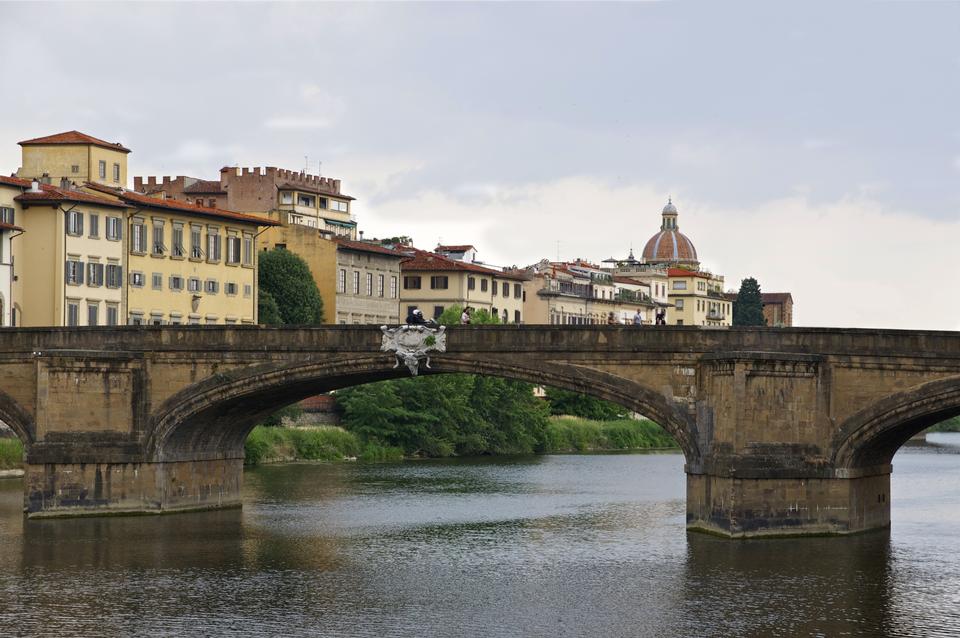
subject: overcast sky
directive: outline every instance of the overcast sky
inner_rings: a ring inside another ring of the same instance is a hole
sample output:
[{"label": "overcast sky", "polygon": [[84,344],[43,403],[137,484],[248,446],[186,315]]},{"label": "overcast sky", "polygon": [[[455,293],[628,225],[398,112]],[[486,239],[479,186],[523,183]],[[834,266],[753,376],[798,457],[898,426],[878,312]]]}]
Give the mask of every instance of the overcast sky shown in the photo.
[{"label": "overcast sky", "polygon": [[74,129],[129,146],[129,175],[188,175],[215,179],[221,165],[302,167],[341,179],[366,237],[410,234],[423,249],[444,243],[473,243],[484,261],[507,266],[557,258],[624,256],[658,230],[662,205],[670,195],[680,210],[679,227],[693,240],[705,266],[726,276],[728,289],[755,275],[764,291],[792,291],[798,325],[960,329],[960,297],[957,293],[960,224],[960,3],[782,3],[498,4],[105,4],[76,2],[67,4],[0,4],[0,57],[8,62],[0,103],[0,169],[5,175],[19,168],[19,140]]}]

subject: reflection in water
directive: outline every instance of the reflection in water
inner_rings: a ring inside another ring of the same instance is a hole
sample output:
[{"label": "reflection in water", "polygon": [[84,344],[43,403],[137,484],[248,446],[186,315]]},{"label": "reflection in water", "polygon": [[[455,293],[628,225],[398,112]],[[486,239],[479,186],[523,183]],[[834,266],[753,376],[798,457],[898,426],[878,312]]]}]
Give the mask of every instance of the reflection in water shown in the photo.
[{"label": "reflection in water", "polygon": [[892,531],[847,538],[730,541],[684,532],[684,479],[680,455],[564,456],[361,465],[296,465],[262,468],[247,474],[244,510],[152,517],[25,521],[20,511],[22,482],[0,481],[0,628],[25,635],[450,636],[960,636],[960,560],[953,547],[960,521],[960,447],[960,435],[946,435],[937,446],[906,447],[895,459]]}]

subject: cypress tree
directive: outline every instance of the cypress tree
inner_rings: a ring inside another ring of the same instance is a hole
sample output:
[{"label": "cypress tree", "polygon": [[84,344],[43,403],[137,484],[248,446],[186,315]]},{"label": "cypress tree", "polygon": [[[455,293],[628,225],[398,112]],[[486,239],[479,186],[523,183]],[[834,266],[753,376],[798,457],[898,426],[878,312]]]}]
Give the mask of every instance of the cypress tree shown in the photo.
[{"label": "cypress tree", "polygon": [[736,300],[733,305],[733,326],[766,326],[766,321],[763,315],[763,307],[761,296],[760,286],[755,278],[750,277],[743,280]]}]

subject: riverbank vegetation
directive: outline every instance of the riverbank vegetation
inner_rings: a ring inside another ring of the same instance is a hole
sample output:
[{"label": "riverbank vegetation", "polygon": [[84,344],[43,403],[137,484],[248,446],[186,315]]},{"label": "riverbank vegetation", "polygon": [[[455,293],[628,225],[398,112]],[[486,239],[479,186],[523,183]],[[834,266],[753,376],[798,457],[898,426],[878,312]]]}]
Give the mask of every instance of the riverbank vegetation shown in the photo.
[{"label": "riverbank vegetation", "polygon": [[928,432],[960,432],[960,417],[953,417],[937,424],[926,430]]},{"label": "riverbank vegetation", "polygon": [[305,460],[320,461],[362,460],[367,461],[380,461],[399,460],[403,458],[402,450],[362,442],[356,434],[334,426],[320,426],[305,428],[258,426],[248,435],[245,445],[245,461],[247,465]]},{"label": "riverbank vegetation", "polygon": [[545,451],[549,453],[570,453],[604,451],[616,451],[646,449],[665,449],[678,447],[675,442],[659,425],[644,419],[621,419],[609,421],[598,421],[563,416],[551,418],[546,429],[545,438]]},{"label": "riverbank vegetation", "polygon": [[19,439],[15,438],[0,438],[0,470],[19,469],[23,467],[23,446]]}]

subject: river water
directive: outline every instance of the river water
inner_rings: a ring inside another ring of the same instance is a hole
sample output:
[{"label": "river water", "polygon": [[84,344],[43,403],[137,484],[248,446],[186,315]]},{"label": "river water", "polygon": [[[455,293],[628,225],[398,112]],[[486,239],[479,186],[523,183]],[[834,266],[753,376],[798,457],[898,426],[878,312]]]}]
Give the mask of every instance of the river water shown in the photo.
[{"label": "river water", "polygon": [[26,521],[20,512],[22,482],[0,480],[0,631],[3,635],[84,636],[658,636],[960,636],[960,434],[938,434],[926,444],[909,444],[894,458],[892,530],[847,538],[731,541],[685,532],[683,458],[676,454],[601,455],[416,462],[375,465],[292,465],[261,468],[247,473],[243,510],[155,517]]}]

